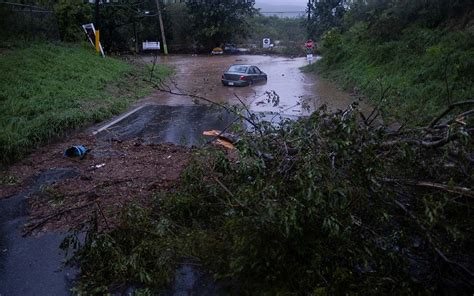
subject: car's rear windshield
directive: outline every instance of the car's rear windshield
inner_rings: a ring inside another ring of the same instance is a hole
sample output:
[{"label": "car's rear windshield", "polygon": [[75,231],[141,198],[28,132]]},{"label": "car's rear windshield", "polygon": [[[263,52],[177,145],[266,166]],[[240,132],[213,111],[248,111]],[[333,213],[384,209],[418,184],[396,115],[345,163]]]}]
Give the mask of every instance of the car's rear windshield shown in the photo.
[{"label": "car's rear windshield", "polygon": [[248,68],[247,66],[238,65],[234,65],[230,67],[228,71],[229,72],[246,73]]}]

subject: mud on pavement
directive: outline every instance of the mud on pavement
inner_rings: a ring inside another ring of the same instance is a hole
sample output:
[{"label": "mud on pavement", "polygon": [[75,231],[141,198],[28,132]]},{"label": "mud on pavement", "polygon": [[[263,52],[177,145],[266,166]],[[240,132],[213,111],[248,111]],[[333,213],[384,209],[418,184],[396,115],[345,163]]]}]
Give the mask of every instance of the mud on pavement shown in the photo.
[{"label": "mud on pavement", "polygon": [[[18,184],[11,186],[0,186],[0,198],[4,198],[29,186],[37,175],[48,169],[60,168],[75,171],[77,175],[72,178],[61,180],[48,185],[43,185],[38,192],[29,198],[30,212],[30,219],[25,228],[25,234],[32,233],[36,234],[52,230],[66,230],[83,222],[94,212],[100,208],[109,224],[113,224],[115,215],[129,202],[145,203],[150,200],[153,192],[170,189],[177,180],[190,159],[191,149],[170,144],[145,144],[139,139],[124,141],[100,141],[91,136],[82,134],[61,143],[48,145],[40,149],[23,161],[10,167],[6,174],[16,179]],[[82,160],[63,157],[64,147],[72,146],[79,143],[92,150]]]}]

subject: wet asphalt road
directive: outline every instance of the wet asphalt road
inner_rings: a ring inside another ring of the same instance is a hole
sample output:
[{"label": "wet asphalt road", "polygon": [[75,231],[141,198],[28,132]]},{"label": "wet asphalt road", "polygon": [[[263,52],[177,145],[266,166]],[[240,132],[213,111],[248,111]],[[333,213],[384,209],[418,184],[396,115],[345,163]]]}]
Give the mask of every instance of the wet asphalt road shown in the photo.
[{"label": "wet asphalt road", "polygon": [[119,140],[123,141],[137,138],[148,144],[170,143],[178,145],[189,146],[202,144],[206,140],[202,135],[202,131],[213,130],[223,130],[231,126],[236,117],[224,110],[204,105],[169,106],[157,105],[148,105],[97,135],[98,139],[109,140]]},{"label": "wet asphalt road", "polygon": [[[176,74],[168,84],[174,92],[198,94],[219,103],[239,104],[237,96],[248,105],[251,111],[260,112],[277,112],[290,116],[308,115],[316,108],[326,103],[330,109],[342,109],[352,102],[349,95],[338,90],[334,85],[302,73],[299,68],[306,64],[306,60],[302,58],[291,59],[282,57],[262,56],[191,56],[173,55],[168,57],[159,57],[158,62],[174,66]],[[64,255],[58,248],[65,234],[51,233],[38,237],[22,237],[21,229],[28,217],[27,200],[30,195],[40,190],[42,185],[73,177],[75,173],[64,169],[53,169],[45,168],[45,172],[39,175],[30,188],[25,188],[21,194],[0,201],[0,296],[33,295],[69,295],[75,271],[61,268]],[[145,143],[161,143],[165,142],[190,146],[203,143],[202,130],[224,129],[234,121],[234,117],[226,112],[203,105],[196,105],[190,97],[173,95],[165,92],[159,92],[139,102],[138,105],[150,105],[113,125],[97,135],[100,140],[141,138]],[[177,271],[174,288],[163,293],[166,295],[219,295],[219,289],[202,274],[191,266],[185,265]],[[224,87],[219,80],[222,74],[232,63],[247,63],[256,65],[268,75],[268,82],[241,88]],[[264,101],[267,91],[274,91],[281,98],[278,107]],[[151,57],[144,57],[145,62],[151,62]],[[306,105],[308,110],[301,106]]]},{"label": "wet asphalt road", "polygon": [[21,295],[26,296],[49,295],[53,296],[68,295],[76,271],[66,268],[62,268],[62,262],[66,255],[58,247],[66,235],[62,233],[49,233],[38,238],[34,237],[22,237],[21,230],[28,218],[28,197],[41,190],[41,186],[77,176],[75,172],[67,169],[51,169],[39,175],[33,184],[18,195],[0,201],[0,296],[12,296]]}]

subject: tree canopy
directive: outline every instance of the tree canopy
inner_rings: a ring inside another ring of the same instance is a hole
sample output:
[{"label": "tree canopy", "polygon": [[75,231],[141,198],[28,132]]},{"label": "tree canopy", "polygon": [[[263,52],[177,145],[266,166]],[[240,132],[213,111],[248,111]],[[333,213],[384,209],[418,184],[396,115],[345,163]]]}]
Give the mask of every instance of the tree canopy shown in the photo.
[{"label": "tree canopy", "polygon": [[235,38],[246,36],[249,32],[249,27],[247,21],[247,17],[256,13],[253,0],[245,1],[222,0],[220,1],[190,1],[186,4],[188,8],[191,19],[191,28],[197,42],[201,45],[209,47],[218,46],[223,43],[232,41]]},{"label": "tree canopy", "polygon": [[461,17],[461,22],[465,24],[470,20],[469,13],[465,13],[473,10],[474,4],[469,0],[419,0],[415,1],[411,0],[315,0],[308,6],[311,12],[311,16],[308,22],[308,33],[314,37],[320,37],[325,32],[334,27],[340,27],[343,29],[348,29],[358,22],[363,22],[367,24],[374,37],[379,37],[384,40],[396,38],[407,25],[417,23],[422,26],[433,28],[440,25],[444,22],[457,17]]}]

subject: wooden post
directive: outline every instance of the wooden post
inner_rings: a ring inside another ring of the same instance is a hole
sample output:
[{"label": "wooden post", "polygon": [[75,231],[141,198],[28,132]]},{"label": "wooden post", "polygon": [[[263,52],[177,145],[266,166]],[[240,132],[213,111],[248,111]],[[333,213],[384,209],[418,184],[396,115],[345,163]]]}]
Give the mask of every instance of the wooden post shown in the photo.
[{"label": "wooden post", "polygon": [[100,45],[100,32],[99,32],[101,28],[100,19],[100,0],[95,0],[95,41],[95,45],[97,53],[101,54]]},{"label": "wooden post", "polygon": [[95,45],[97,53],[100,53],[100,31],[98,30],[96,30],[95,35]]}]

